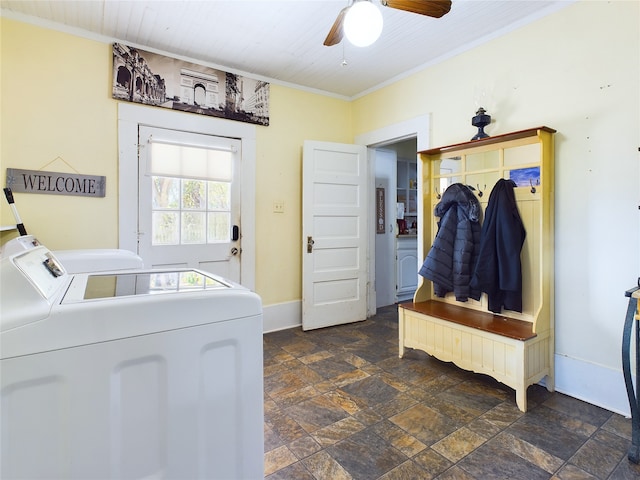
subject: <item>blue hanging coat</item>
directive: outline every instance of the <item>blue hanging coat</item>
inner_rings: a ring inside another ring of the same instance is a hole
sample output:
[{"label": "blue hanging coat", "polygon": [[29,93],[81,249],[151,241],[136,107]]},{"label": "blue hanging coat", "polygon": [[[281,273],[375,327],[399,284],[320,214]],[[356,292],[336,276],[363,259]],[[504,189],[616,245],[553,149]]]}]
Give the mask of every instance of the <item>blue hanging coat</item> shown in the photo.
[{"label": "blue hanging coat", "polygon": [[479,254],[471,282],[471,287],[488,294],[488,309],[495,313],[500,313],[503,308],[511,311],[522,312],[522,271],[520,254],[525,240],[526,234],[518,209],[513,188],[517,185],[511,180],[499,179],[490,195],[483,224]]}]

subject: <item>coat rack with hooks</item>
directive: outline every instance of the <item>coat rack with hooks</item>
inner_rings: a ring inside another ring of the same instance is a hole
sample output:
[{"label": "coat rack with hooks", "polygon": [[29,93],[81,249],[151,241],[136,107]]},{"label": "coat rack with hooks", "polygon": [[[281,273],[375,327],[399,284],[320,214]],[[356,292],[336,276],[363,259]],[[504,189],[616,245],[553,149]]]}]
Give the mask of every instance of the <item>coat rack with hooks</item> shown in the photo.
[{"label": "coat rack with hooks", "polygon": [[[440,220],[434,216],[434,209],[447,187],[457,183],[467,185],[481,200],[482,209],[487,207],[486,188],[492,191],[501,179],[513,181],[513,194],[522,218],[522,226],[526,232],[523,247],[527,253],[521,257],[521,305],[496,302],[494,291],[482,289],[482,295],[457,298],[453,290],[449,291],[439,276],[437,292],[432,280],[421,276],[412,302],[399,304],[399,356],[403,357],[407,348],[415,348],[467,370],[489,375],[515,390],[516,404],[522,412],[527,410],[527,387],[544,379],[548,391],[554,390],[554,343],[555,337],[553,303],[553,238],[554,130],[546,126],[420,152],[422,164],[422,192],[431,192],[423,196],[422,217],[418,219],[418,253],[420,269],[436,237]],[[503,192],[505,182],[500,182]],[[493,299],[490,307],[489,294]]]}]

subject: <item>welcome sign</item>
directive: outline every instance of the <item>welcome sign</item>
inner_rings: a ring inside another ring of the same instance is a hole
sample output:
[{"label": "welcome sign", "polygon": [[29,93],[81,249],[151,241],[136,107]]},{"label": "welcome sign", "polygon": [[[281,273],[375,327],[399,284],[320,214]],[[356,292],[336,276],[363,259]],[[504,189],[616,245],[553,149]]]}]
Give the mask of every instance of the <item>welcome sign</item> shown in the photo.
[{"label": "welcome sign", "polygon": [[6,181],[6,186],[14,192],[37,193],[43,194],[66,195],[97,197],[105,197],[106,185],[106,176],[101,176],[87,175],[53,172],[49,172],[37,170],[28,170],[7,168]]}]

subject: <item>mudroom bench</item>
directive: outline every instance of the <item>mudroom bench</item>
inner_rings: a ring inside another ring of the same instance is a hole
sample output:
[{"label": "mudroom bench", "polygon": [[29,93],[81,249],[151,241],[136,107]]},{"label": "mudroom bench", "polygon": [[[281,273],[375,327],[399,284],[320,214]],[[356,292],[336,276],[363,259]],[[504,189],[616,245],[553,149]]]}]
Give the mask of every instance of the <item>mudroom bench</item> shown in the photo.
[{"label": "mudroom bench", "polygon": [[554,391],[554,286],[553,203],[554,197],[553,128],[538,127],[420,152],[418,175],[420,200],[418,204],[418,270],[426,257],[438,231],[438,218],[434,216],[434,209],[447,187],[455,183],[471,186],[482,208],[486,209],[491,190],[499,179],[510,179],[515,182],[514,195],[526,234],[520,257],[522,274],[522,312],[504,310],[498,314],[489,311],[486,293],[479,300],[457,301],[452,292],[442,297],[435,294],[432,282],[420,276],[413,301],[399,305],[399,357],[403,357],[407,348],[419,349],[443,361],[452,362],[460,368],[490,376],[515,390],[515,398],[518,409],[527,410],[527,387],[544,379],[548,391]]},{"label": "mudroom bench", "polygon": [[[515,390],[517,407],[524,412],[527,408],[526,395],[527,387],[538,382],[549,373],[548,333],[540,337],[534,332],[532,323],[522,320],[471,309],[435,300],[399,304],[399,357],[403,358],[406,348],[419,349],[443,361],[452,362],[463,369],[488,375]],[[547,378],[547,388],[553,388]]]}]

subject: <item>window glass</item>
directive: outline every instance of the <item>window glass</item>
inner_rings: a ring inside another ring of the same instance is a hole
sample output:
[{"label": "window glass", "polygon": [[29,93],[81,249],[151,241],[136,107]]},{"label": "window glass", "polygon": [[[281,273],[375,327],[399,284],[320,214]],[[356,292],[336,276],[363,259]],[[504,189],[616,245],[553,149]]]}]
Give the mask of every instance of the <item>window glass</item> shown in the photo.
[{"label": "window glass", "polygon": [[231,191],[229,182],[207,182],[208,186],[208,210],[216,210],[229,211],[231,203]]},{"label": "window glass", "polygon": [[200,210],[204,209],[206,197],[205,186],[206,188],[206,182],[198,180],[182,180],[182,208],[186,210]]},{"label": "window glass", "polygon": [[208,243],[225,242],[229,242],[229,233],[231,229],[229,212],[212,212],[208,214],[208,222],[207,239]]},{"label": "window glass", "polygon": [[155,211],[152,214],[152,245],[175,245],[179,244],[179,215],[177,212]]},{"label": "window glass", "polygon": [[209,243],[228,242],[230,238],[231,220],[231,183],[227,182],[161,177],[152,177],[153,188],[152,193],[152,245],[204,244]]},{"label": "window glass", "polygon": [[199,212],[183,211],[181,215],[181,244],[201,244],[206,243],[206,218],[204,212]]},{"label": "window glass", "polygon": [[152,245],[204,244],[230,241],[231,213],[231,183],[233,176],[233,149],[231,145],[224,145],[224,141],[218,146],[207,147],[172,143],[159,140],[151,140],[147,172],[152,177]]},{"label": "window glass", "polygon": [[152,200],[152,207],[155,209],[159,208],[166,209],[177,209],[180,205],[180,183],[179,179],[163,177],[153,177]]}]

